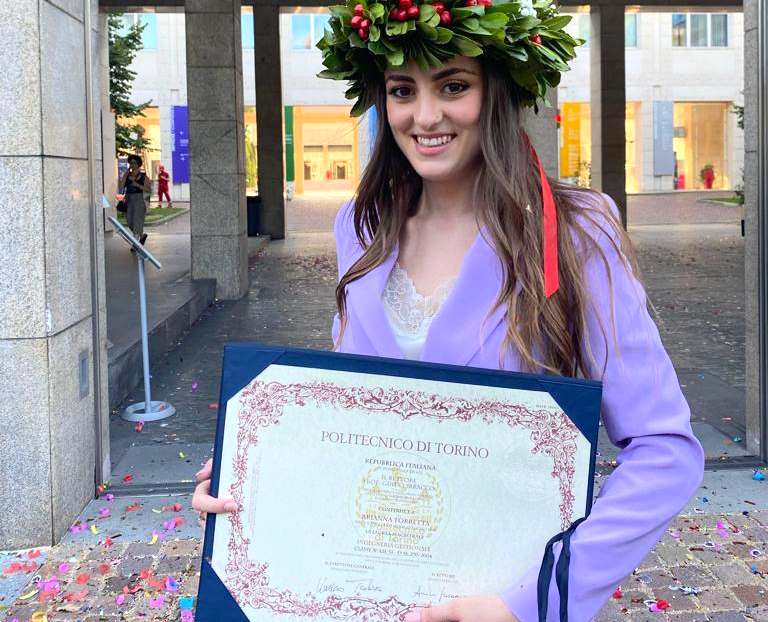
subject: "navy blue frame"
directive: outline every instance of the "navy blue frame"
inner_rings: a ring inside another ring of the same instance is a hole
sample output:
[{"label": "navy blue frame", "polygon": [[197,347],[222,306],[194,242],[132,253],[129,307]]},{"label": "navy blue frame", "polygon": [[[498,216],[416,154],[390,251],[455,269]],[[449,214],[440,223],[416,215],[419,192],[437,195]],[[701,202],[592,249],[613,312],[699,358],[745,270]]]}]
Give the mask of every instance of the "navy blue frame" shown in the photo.
[{"label": "navy blue frame", "polygon": [[[440,364],[313,350],[272,346],[243,342],[225,344],[214,451],[211,491],[212,496],[218,495],[226,406],[227,402],[267,367],[274,364],[373,374],[546,392],[551,395],[591,444],[590,475],[585,516],[589,514],[592,504],[597,443],[602,386],[600,382],[554,376],[545,376],[444,364]],[[196,615],[197,622],[248,622],[246,617],[210,565],[215,529],[215,515],[209,515],[206,525]]]}]

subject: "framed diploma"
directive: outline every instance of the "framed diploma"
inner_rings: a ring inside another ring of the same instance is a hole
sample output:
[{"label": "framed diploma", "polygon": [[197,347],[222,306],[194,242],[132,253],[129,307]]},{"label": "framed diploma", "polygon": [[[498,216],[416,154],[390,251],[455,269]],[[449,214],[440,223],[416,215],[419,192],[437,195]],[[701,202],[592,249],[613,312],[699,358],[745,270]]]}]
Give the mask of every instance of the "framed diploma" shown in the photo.
[{"label": "framed diploma", "polygon": [[241,509],[232,515],[209,516],[206,528],[196,619],[200,621],[395,621],[414,604],[436,603],[457,597],[502,591],[540,561],[547,541],[590,510],[601,394],[600,383],[560,378],[316,351],[268,347],[252,344],[229,344],[225,349],[211,494],[233,496]]}]

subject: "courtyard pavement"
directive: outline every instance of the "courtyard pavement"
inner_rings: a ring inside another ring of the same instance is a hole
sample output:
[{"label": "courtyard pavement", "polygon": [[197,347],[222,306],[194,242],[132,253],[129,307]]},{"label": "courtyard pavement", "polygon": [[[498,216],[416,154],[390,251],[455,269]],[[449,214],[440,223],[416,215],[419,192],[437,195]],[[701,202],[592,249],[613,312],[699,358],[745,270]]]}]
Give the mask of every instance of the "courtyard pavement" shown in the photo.
[{"label": "courtyard pavement", "polygon": [[[113,414],[111,424],[113,474],[111,487],[85,509],[62,543],[53,548],[0,554],[0,616],[17,621],[190,620],[190,598],[197,594],[201,535],[190,509],[190,495],[149,495],[146,491],[159,483],[190,484],[194,473],[210,454],[214,434],[222,347],[228,341],[248,340],[271,344],[329,349],[336,267],[331,226],[344,196],[298,198],[288,204],[286,240],[276,241],[250,260],[250,290],[243,300],[216,303],[205,312],[188,336],[153,369],[154,394],[173,403],[178,414],[166,420],[147,424],[139,431]],[[699,203],[697,195],[630,197],[630,233],[638,249],[643,274],[665,345],[669,351],[694,414],[694,424],[712,459],[743,454],[744,389],[743,246],[740,230],[740,208]],[[626,581],[596,619],[602,622],[660,620],[727,622],[768,619],[768,481],[757,481],[748,470],[709,470],[701,489],[648,557]],[[613,469],[611,451],[602,443],[597,487]],[[174,221],[174,233],[184,234],[184,220]],[[141,390],[130,397],[141,400]]]}]

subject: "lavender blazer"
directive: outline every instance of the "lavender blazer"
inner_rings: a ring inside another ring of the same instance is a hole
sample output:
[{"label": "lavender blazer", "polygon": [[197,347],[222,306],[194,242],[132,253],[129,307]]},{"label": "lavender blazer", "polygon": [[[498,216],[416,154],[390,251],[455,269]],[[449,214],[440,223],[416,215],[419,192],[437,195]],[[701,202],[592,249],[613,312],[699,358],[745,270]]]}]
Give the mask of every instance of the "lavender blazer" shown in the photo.
[{"label": "lavender blazer", "polygon": [[[596,256],[583,258],[592,304],[588,320],[592,353],[600,363],[608,356],[603,380],[602,420],[611,442],[619,448],[618,466],[604,483],[588,519],[579,526],[572,537],[568,611],[571,622],[591,621],[621,582],[637,567],[699,486],[702,478],[704,457],[701,445],[691,431],[689,407],[681,392],[677,376],[646,307],[645,291],[605,235],[593,228],[591,232],[607,256],[608,267]],[[481,233],[467,252],[453,289],[432,321],[421,357],[424,361],[497,369],[504,330],[504,309],[497,310],[482,324],[501,287],[501,262]],[[380,301],[383,289],[398,254],[397,247],[384,263],[349,286],[347,293],[348,324],[338,351],[403,359]],[[521,577],[509,576],[509,587],[500,596],[521,622],[537,622],[537,564]],[[363,251],[354,233],[351,203],[339,210],[334,227],[340,275],[344,274]],[[559,599],[554,577],[551,586],[547,621],[558,621]],[[520,358],[512,354],[505,357],[505,370],[520,370]],[[610,333],[611,304],[615,306],[616,339]],[[519,537],[525,526],[510,526],[509,537]],[[331,329],[335,341],[339,332],[338,314]],[[598,322],[608,327],[607,346]],[[605,195],[606,202],[616,214],[615,203]],[[612,291],[608,284],[608,269],[613,281]]]}]

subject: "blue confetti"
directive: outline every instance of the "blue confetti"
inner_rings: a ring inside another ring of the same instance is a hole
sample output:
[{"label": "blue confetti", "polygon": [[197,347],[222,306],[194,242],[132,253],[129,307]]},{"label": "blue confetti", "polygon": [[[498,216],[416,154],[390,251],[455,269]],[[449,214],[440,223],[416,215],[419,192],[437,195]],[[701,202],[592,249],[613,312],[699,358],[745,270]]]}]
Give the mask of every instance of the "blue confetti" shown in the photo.
[{"label": "blue confetti", "polygon": [[180,609],[185,610],[192,610],[194,603],[194,596],[184,596],[179,599],[179,605]]},{"label": "blue confetti", "polygon": [[702,497],[702,501],[705,503],[708,503],[709,501],[708,497]]},{"label": "blue confetti", "polygon": [[765,479],[765,475],[761,472],[756,470],[753,474],[752,479],[758,481],[764,481]]},{"label": "blue confetti", "polygon": [[757,565],[753,564],[751,566],[751,570],[753,574],[757,574],[758,572],[758,570]]}]

